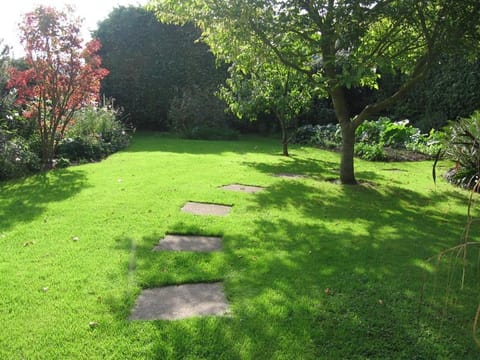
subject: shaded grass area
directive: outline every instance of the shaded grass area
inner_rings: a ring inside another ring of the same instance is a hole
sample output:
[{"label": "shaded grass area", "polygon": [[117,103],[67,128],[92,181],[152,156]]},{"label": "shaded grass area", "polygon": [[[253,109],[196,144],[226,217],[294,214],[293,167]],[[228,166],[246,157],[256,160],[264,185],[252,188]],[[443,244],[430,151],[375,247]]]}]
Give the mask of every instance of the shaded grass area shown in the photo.
[{"label": "shaded grass area", "polygon": [[[453,275],[452,287],[459,289],[459,273],[424,260],[459,242],[465,220],[467,193],[441,182],[436,187],[431,183],[431,163],[370,163],[357,161],[357,177],[365,182],[363,186],[340,186],[326,180],[338,177],[338,154],[293,145],[291,158],[282,158],[277,142],[253,137],[234,142],[185,141],[155,134],[137,134],[130,148],[98,164],[83,165],[0,185],[0,265],[1,307],[0,354],[2,358],[232,359],[423,359],[450,358],[477,359],[480,353],[471,340],[470,330],[478,300],[476,255],[472,253],[466,285],[445,312],[444,295],[447,275]],[[141,289],[172,284],[223,281],[233,316],[197,318],[179,321],[127,321],[130,311]],[[152,252],[152,247],[167,233],[223,236],[223,253]],[[234,204],[231,214],[225,217],[199,216],[179,212],[185,201]],[[233,192],[217,188],[230,182],[268,187],[257,195]],[[271,175],[282,172],[307,174],[305,179],[281,179]],[[419,307],[423,284],[425,306]]]}]

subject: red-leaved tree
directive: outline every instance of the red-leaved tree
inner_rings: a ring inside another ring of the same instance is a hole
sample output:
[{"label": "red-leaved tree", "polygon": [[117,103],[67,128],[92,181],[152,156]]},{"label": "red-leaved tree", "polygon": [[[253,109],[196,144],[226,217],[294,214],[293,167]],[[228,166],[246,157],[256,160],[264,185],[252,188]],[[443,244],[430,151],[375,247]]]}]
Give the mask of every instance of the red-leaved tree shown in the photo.
[{"label": "red-leaved tree", "polygon": [[36,120],[41,141],[42,161],[45,168],[52,166],[56,148],[70,122],[72,121],[75,112],[87,104],[98,101],[101,80],[108,74],[108,70],[101,67],[101,58],[97,53],[101,46],[99,40],[91,40],[83,49],[80,34],[81,20],[75,16],[71,7],[60,10],[51,7],[39,6],[32,12],[25,14],[20,26],[21,38],[26,54],[25,59],[29,69],[22,71],[11,69],[8,87],[16,90],[18,95],[17,101],[25,107],[24,115]]}]

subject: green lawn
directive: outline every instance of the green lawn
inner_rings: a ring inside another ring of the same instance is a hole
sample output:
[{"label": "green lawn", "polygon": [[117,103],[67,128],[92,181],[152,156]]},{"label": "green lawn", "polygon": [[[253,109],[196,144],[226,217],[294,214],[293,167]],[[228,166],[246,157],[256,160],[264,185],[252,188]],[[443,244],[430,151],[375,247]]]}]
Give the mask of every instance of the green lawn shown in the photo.
[{"label": "green lawn", "polygon": [[[361,186],[340,186],[326,180],[338,177],[339,154],[306,147],[292,147],[292,158],[281,157],[278,141],[253,138],[232,142],[187,141],[153,134],[138,134],[128,149],[100,163],[84,165],[0,184],[0,359],[433,359],[479,359],[480,351],[473,343],[471,330],[478,299],[478,265],[468,266],[466,290],[460,291],[459,268],[426,263],[425,259],[459,242],[466,217],[467,192],[453,188],[442,180],[435,186],[431,179],[431,163],[370,163],[356,160],[357,177],[368,182]],[[130,311],[141,289],[169,284],[223,280],[232,311],[231,317],[210,317],[176,321],[128,321]],[[156,252],[150,250],[166,232],[223,236],[224,252],[207,254]],[[197,216],[179,212],[182,205],[188,200],[235,205],[227,217]],[[217,189],[231,183],[267,186],[266,190],[257,194],[245,194]],[[280,172],[303,173],[311,177],[289,181],[271,175]],[[445,292],[449,286],[454,297],[445,312]],[[419,308],[423,284],[425,306]],[[473,263],[480,254],[471,252]]]}]

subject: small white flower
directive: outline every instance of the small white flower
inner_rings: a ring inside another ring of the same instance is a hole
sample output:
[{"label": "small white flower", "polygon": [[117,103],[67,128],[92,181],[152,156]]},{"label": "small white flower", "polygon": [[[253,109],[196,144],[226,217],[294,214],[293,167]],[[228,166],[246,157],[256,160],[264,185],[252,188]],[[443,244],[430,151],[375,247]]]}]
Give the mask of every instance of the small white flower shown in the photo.
[{"label": "small white flower", "polygon": [[21,160],[21,158],[20,157],[16,157],[15,160],[16,162],[20,162]]}]

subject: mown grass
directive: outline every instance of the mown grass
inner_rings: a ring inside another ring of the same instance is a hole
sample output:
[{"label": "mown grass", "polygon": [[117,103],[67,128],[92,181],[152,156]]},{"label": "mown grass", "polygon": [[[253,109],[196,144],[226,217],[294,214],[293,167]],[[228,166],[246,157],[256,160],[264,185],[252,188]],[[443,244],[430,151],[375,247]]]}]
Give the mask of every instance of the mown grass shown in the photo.
[{"label": "mown grass", "polygon": [[[357,359],[477,359],[480,355],[471,338],[471,328],[478,299],[478,266],[468,266],[466,290],[460,291],[459,272],[424,260],[459,242],[466,217],[467,193],[440,181],[435,187],[431,179],[431,163],[370,163],[357,161],[357,177],[367,182],[357,187],[337,185],[327,180],[338,177],[338,154],[302,147],[292,147],[292,158],[280,157],[278,141],[252,138],[234,142],[186,141],[154,134],[138,134],[130,148],[98,164],[83,165],[0,184],[0,324],[0,359]],[[180,283],[223,280],[232,311],[231,317],[207,317],[176,321],[128,321],[128,317],[137,295],[144,288]],[[224,252],[207,254],[152,252],[152,248],[166,232],[223,236]],[[181,206],[188,200],[235,205],[228,217],[196,216],[180,212]],[[257,194],[244,194],[217,189],[231,183],[267,186],[266,190]],[[281,172],[304,173],[310,178],[287,180],[270,175]],[[447,275],[452,275],[451,288],[455,296],[445,313],[445,291],[448,285]],[[422,293],[425,306],[418,307]]]}]

